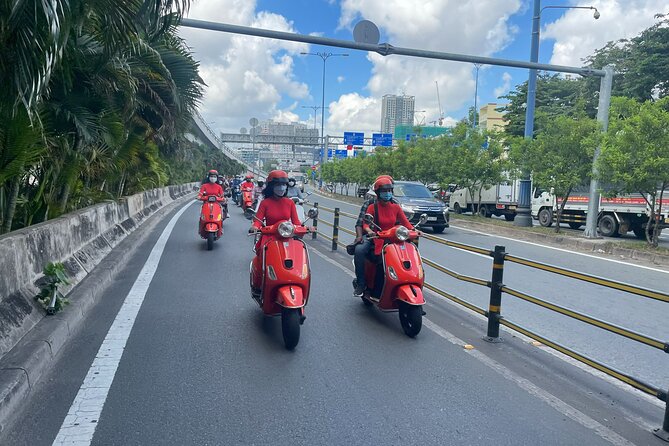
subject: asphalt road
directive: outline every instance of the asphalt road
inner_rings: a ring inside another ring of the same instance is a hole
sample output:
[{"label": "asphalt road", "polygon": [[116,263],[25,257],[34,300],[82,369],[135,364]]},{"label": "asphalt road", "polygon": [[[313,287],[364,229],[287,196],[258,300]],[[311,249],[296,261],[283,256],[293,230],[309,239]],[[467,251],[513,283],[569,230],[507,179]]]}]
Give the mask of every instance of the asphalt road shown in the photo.
[{"label": "asphalt road", "polygon": [[[225,225],[225,234],[210,253],[196,234],[197,206],[192,205],[178,219],[166,243],[142,303],[136,306],[137,318],[125,317],[126,302],[137,297],[134,291],[155,254],[149,254],[159,234],[148,239],[92,315],[83,334],[72,340],[22,413],[19,422],[0,437],[0,445],[50,445],[61,431],[61,424],[72,426],[70,406],[78,394],[91,366],[102,361],[102,376],[114,367],[113,350],[120,350],[118,368],[96,385],[80,409],[93,414],[99,404],[100,415],[88,420],[84,430],[94,436],[74,438],[73,444],[118,445],[296,445],[345,444],[422,445],[540,444],[544,445],[663,444],[648,431],[661,422],[662,409],[637,394],[633,394],[510,336],[500,345],[481,341],[483,322],[439,299],[431,298],[424,330],[415,340],[403,335],[396,315],[368,309],[351,296],[350,258],[328,252],[326,242],[311,240],[312,292],[300,343],[294,353],[283,349],[278,319],[265,318],[250,297],[247,268],[252,257],[251,240],[245,235],[249,224],[236,207]],[[424,254],[466,265],[476,275],[490,272],[483,259],[423,243]],[[130,334],[125,345],[114,335],[119,318]],[[509,274],[521,279],[528,276],[510,269]],[[105,336],[111,348],[98,350]],[[463,233],[458,237],[468,240],[481,236]],[[547,278],[533,279],[548,289]]]},{"label": "asphalt road", "polygon": [[[511,288],[561,306],[575,310],[669,343],[669,325],[666,321],[669,304],[507,262],[504,273],[504,283]],[[551,339],[662,388],[669,384],[669,356],[662,351],[583,323],[505,294],[502,299],[502,313],[504,317]],[[438,237],[491,250],[497,245],[504,246],[507,252],[513,255],[655,290],[669,293],[669,272],[660,268],[647,268],[621,262],[614,259],[580,254],[460,228],[455,224]],[[491,277],[492,258],[470,253],[425,240],[420,245],[421,255],[459,273],[487,280]],[[482,308],[488,308],[490,290],[487,288],[457,280],[426,266],[426,278],[428,282]],[[309,200],[330,208],[338,207],[357,216],[360,207],[313,194]],[[340,224],[352,230],[354,220],[342,216]],[[354,237],[340,231],[340,239],[348,244]],[[321,218],[332,222],[332,213],[321,212]],[[332,229],[323,225],[323,230],[328,233]]]}]

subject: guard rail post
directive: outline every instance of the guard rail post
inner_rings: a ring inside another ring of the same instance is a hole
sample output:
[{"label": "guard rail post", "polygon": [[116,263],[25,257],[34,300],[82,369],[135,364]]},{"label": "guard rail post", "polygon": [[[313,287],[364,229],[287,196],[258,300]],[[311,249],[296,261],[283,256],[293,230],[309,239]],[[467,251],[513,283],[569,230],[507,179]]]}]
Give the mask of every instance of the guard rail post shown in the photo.
[{"label": "guard rail post", "polygon": [[665,410],[663,423],[662,427],[654,430],[654,434],[661,439],[669,443],[669,391],[665,403]]},{"label": "guard rail post", "polygon": [[504,260],[506,255],[504,246],[495,246],[493,254],[493,266],[492,277],[490,285],[491,290],[490,295],[489,309],[487,313],[488,319],[487,335],[484,339],[490,342],[499,342],[499,322],[501,318],[501,299],[503,283]]},{"label": "guard rail post", "polygon": [[[313,220],[313,226],[314,230],[312,234],[312,239],[316,239],[317,237],[318,217],[318,215],[316,215],[316,216]],[[318,202],[315,202],[314,205],[314,207],[317,211],[318,209]]]},{"label": "guard rail post", "polygon": [[333,228],[332,237],[332,251],[337,251],[338,239],[339,225],[340,209],[337,207],[335,207],[334,212]]}]

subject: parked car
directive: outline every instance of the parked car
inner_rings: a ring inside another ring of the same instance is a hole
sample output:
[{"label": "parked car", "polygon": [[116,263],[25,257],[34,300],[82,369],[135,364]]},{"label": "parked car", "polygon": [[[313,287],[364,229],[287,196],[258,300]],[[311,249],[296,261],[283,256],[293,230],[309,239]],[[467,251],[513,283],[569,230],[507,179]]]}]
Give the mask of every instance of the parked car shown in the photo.
[{"label": "parked car", "polygon": [[[394,198],[399,203],[408,219],[413,225],[417,224],[422,214],[426,214],[428,218],[427,222],[420,227],[430,227],[434,233],[442,233],[445,228],[449,227],[450,220],[449,209],[443,202],[435,198],[430,190],[421,183],[417,182],[401,181],[395,181],[394,186]],[[367,197],[375,195],[373,191],[369,190],[366,195]]]}]

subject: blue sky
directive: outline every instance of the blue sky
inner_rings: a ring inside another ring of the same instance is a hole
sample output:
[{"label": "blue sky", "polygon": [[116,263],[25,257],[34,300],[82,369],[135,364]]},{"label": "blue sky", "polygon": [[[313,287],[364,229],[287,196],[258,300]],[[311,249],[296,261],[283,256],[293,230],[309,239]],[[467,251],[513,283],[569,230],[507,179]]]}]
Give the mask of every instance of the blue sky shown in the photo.
[{"label": "blue sky", "polygon": [[[320,105],[323,62],[319,57],[299,55],[301,51],[347,52],[350,56],[328,58],[326,74],[326,133],[335,134],[345,131],[377,132],[380,125],[380,99],[383,94],[407,94],[416,96],[416,110],[427,110],[416,117],[429,123],[439,117],[435,80],[439,81],[442,108],[447,124],[461,119],[474,102],[474,66],[467,64],[424,60],[395,56],[384,57],[364,52],[216,33],[200,30],[183,30],[182,34],[193,48],[202,65],[202,75],[208,85],[201,112],[214,128],[224,132],[237,132],[253,116],[261,120],[298,121],[313,125],[313,111],[302,106]],[[358,0],[198,0],[188,17],[227,23],[352,40],[352,26],[363,18],[376,22],[381,32],[381,41],[400,46],[528,61],[532,15],[532,0],[526,0]],[[669,0],[542,0],[542,6],[597,6],[602,16],[596,21],[589,10],[546,9],[542,14],[540,62],[581,66],[581,59],[610,40],[632,37],[654,22],[653,14],[669,11]],[[479,73],[478,103],[500,102],[497,97],[527,79],[527,70],[484,66]]]}]

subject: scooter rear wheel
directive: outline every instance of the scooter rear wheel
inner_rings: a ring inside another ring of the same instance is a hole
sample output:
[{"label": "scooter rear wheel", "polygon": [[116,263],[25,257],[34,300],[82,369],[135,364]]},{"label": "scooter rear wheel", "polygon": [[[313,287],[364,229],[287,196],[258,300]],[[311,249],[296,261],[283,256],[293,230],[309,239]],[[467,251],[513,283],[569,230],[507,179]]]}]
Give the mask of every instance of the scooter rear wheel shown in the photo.
[{"label": "scooter rear wheel", "polygon": [[212,250],[214,245],[215,238],[215,234],[213,232],[209,232],[207,235],[207,250]]},{"label": "scooter rear wheel", "polygon": [[285,347],[289,350],[293,350],[298,344],[300,336],[300,309],[290,309],[284,308],[281,315],[282,331]]},{"label": "scooter rear wheel", "polygon": [[422,325],[422,306],[410,305],[404,302],[400,302],[399,309],[399,316],[401,325],[405,334],[413,339],[421,331]]}]

